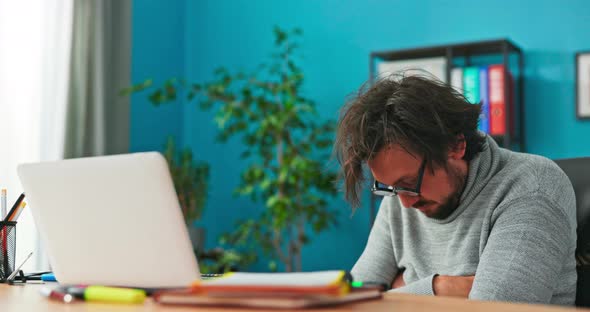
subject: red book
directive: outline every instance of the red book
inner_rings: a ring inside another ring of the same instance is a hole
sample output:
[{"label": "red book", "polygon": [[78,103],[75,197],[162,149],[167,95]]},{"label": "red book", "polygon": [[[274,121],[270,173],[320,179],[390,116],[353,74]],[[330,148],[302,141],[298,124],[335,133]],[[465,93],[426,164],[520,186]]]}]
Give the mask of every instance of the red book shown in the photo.
[{"label": "red book", "polygon": [[339,305],[352,302],[383,298],[380,290],[375,288],[357,289],[352,289],[349,293],[337,296],[311,293],[305,294],[300,293],[287,295],[284,293],[278,295],[272,291],[267,291],[254,294],[242,293],[231,293],[211,295],[190,289],[166,291],[157,291],[153,296],[155,302],[166,305],[198,306],[244,307],[252,309],[301,309],[315,307],[322,307]]},{"label": "red book", "polygon": [[490,135],[504,135],[506,132],[506,110],[509,103],[510,95],[506,99],[505,94],[505,88],[509,88],[510,93],[512,90],[505,80],[505,69],[503,65],[491,65],[488,70],[489,76],[489,92],[490,128]]}]

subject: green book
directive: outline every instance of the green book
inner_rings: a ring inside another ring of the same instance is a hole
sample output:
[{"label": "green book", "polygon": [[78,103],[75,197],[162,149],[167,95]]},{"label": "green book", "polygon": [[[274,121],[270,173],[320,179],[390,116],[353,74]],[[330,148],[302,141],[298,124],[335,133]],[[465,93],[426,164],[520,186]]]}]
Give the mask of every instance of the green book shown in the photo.
[{"label": "green book", "polygon": [[480,86],[479,67],[466,67],[463,72],[463,84],[464,94],[468,101],[473,104],[479,104],[480,100],[479,88]]}]

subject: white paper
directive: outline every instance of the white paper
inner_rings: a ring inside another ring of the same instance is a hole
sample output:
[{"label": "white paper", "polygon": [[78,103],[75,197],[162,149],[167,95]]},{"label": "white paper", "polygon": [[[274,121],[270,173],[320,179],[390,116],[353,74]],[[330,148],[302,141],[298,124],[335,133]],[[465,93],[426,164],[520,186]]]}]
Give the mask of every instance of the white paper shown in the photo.
[{"label": "white paper", "polygon": [[335,284],[342,281],[345,273],[344,271],[319,271],[315,272],[305,272],[283,273],[255,273],[239,272],[229,273],[219,278],[201,281],[203,285],[246,286],[303,286],[307,287],[312,286],[326,286]]}]

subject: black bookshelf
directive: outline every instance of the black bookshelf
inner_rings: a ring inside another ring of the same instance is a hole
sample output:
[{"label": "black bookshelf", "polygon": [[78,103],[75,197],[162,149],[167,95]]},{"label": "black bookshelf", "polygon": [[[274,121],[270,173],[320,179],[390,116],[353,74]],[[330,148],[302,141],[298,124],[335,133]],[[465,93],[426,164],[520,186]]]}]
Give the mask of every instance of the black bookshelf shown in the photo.
[{"label": "black bookshelf", "polygon": [[[522,49],[508,39],[490,40],[413,48],[371,52],[369,63],[369,76],[372,81],[375,77],[375,69],[378,61],[390,61],[436,57],[446,57],[446,82],[451,84],[451,72],[454,67],[464,67],[474,65],[483,65],[472,59],[479,57],[500,57],[502,62],[493,62],[497,64],[503,64],[506,69],[504,81],[509,82],[508,72],[513,73],[514,83],[514,101],[511,103],[512,107],[506,107],[505,114],[507,130],[503,136],[492,136],[500,146],[514,150],[525,152],[524,103],[524,62]],[[376,198],[371,194],[370,208],[371,212],[370,221],[372,226],[375,215]],[[506,103],[510,103],[510,88],[504,88],[504,95]],[[517,69],[516,75],[513,69]]]}]

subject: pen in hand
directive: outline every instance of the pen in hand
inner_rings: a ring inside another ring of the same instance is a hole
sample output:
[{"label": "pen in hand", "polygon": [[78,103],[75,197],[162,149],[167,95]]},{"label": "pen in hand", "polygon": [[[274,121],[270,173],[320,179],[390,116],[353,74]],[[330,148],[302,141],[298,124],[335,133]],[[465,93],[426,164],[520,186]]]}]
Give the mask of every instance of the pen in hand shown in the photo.
[{"label": "pen in hand", "polygon": [[386,291],[390,289],[387,284],[383,283],[373,282],[353,281],[350,284],[353,289],[359,289],[376,288],[380,290],[381,291]]}]

